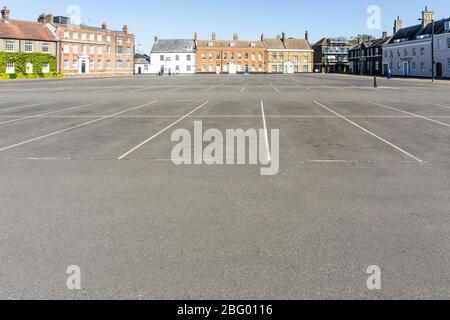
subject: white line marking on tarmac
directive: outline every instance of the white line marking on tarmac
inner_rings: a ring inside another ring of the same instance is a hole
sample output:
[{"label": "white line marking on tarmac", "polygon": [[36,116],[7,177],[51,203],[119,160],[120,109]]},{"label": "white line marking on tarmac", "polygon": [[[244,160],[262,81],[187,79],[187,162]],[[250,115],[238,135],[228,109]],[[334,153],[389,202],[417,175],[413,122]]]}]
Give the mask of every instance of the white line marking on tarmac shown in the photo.
[{"label": "white line marking on tarmac", "polygon": [[58,110],[39,114],[30,116],[27,116],[15,119],[2,122],[0,122],[0,126],[1,125],[18,122],[21,121],[34,118],[40,118],[40,117],[56,113],[78,109],[90,106],[101,103],[108,102],[104,100],[105,101],[100,101],[92,103],[77,106]]},{"label": "white line marking on tarmac", "polygon": [[46,103],[35,103],[37,104],[26,105],[24,106],[14,107],[6,109],[1,109],[0,112],[4,112],[9,111],[22,109],[38,106],[45,104]]},{"label": "white line marking on tarmac", "polygon": [[270,86],[278,93],[280,93],[280,90],[271,83]]},{"label": "white line marking on tarmac", "polygon": [[404,150],[390,142],[380,137],[374,133],[366,129],[342,115],[338,113],[318,102],[314,100],[313,102],[319,106],[338,116],[344,120],[355,126],[360,129],[374,137],[387,144],[397,150],[408,156],[421,163],[424,163],[424,161],[413,155]]},{"label": "white line marking on tarmac", "polygon": [[179,87],[168,90],[165,92],[169,93],[183,89],[185,87],[181,86],[183,87]]},{"label": "white line marking on tarmac", "polygon": [[450,109],[450,106],[440,104],[432,103],[424,101],[420,101],[423,103],[434,106],[445,108]]},{"label": "white line marking on tarmac", "polygon": [[208,100],[193,110],[176,121],[149,138],[136,146],[119,157],[118,160],[122,160],[123,159],[135,151],[156,138],[160,135],[168,130],[198,110],[202,108],[209,103],[209,100]]},{"label": "white line marking on tarmac", "polygon": [[272,161],[270,149],[269,145],[268,132],[266,120],[264,106],[262,99],[261,101],[261,107],[263,123],[264,128],[265,142],[266,149],[267,161]]},{"label": "white line marking on tarmac", "polygon": [[418,115],[414,113],[406,111],[389,106],[374,102],[370,101],[371,100],[366,100],[368,103],[392,110],[404,113],[412,116],[426,120],[434,123],[442,125],[448,127],[450,127],[450,124],[445,123],[429,118],[424,116]]},{"label": "white line marking on tarmac", "polygon": [[47,138],[62,133],[74,130],[75,129],[91,124],[122,114],[127,112],[136,110],[155,103],[157,102],[156,100],[151,102],[138,106],[119,112],[115,113],[114,114],[97,119],[83,123],[79,125],[74,126],[61,130],[54,132],[38,137],[17,143],[0,149],[0,152],[3,151],[7,150],[26,144]]},{"label": "white line marking on tarmac", "polygon": [[241,90],[241,93],[243,93],[247,87],[247,84],[245,84]]}]

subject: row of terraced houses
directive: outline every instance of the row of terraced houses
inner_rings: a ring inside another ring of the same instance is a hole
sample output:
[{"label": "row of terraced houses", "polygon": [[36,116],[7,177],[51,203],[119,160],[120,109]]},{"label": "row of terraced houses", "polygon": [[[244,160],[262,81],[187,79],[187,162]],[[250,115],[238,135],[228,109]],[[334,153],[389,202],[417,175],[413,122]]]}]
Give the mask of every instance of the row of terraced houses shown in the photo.
[{"label": "row of terraced houses", "polygon": [[83,75],[132,75],[134,70],[135,40],[134,35],[128,32],[128,26],[124,25],[122,29],[118,31],[109,29],[106,23],[98,27],[72,24],[68,17],[60,16],[54,16],[50,14],[41,14],[36,21],[27,21],[11,19],[11,12],[6,6],[1,10],[0,31],[0,74],[28,76],[33,75],[62,74],[66,76]]},{"label": "row of terraced houses", "polygon": [[135,54],[135,38],[126,25],[120,30],[110,30],[105,22],[99,27],[72,24],[69,18],[50,14],[42,14],[35,22],[10,19],[10,9],[4,7],[1,11],[2,17],[0,21],[0,75],[25,75],[58,73],[66,76],[87,75],[176,74],[193,74],[280,73],[287,74],[317,72],[334,73],[351,73],[355,74],[429,77],[433,74],[439,78],[450,78],[450,18],[438,20],[434,20],[434,13],[426,8],[422,13],[421,23],[405,28],[399,16],[394,22],[393,35],[383,32],[381,38],[367,37],[360,37],[349,40],[345,38],[323,38],[311,46],[308,32],[301,38],[290,37],[283,33],[274,37],[261,36],[259,40],[241,40],[236,33],[232,39],[219,40],[216,33],[212,33],[210,39],[199,39],[195,32],[193,39],[161,39],[155,37],[150,55]]}]

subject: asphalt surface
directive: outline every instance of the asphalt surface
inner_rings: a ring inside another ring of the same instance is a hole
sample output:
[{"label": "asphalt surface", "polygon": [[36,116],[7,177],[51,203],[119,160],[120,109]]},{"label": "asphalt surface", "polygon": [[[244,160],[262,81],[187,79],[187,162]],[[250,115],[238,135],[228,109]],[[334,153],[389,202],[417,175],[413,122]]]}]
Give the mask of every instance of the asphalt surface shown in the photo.
[{"label": "asphalt surface", "polygon": [[[120,78],[0,82],[0,299],[411,299],[450,299],[450,83],[418,80],[378,80],[379,88],[374,89],[372,78],[335,75],[273,75],[235,76],[198,75],[170,77],[145,76]],[[194,121],[202,121],[204,129],[262,129],[280,129],[280,170],[276,176],[261,176],[259,165],[174,165],[171,160],[171,133],[178,128],[193,130]],[[366,269],[373,264],[382,269],[382,290],[368,290]],[[81,291],[68,291],[66,268],[75,264],[81,268]]]}]

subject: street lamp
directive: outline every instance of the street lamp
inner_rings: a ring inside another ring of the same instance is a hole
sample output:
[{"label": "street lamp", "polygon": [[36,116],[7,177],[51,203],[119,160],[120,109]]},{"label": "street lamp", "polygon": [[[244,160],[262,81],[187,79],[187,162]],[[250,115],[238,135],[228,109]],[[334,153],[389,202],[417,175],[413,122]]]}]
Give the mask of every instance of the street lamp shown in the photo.
[{"label": "street lamp", "polygon": [[[433,18],[431,21],[432,26],[431,43],[431,50],[432,68],[432,82],[436,81],[435,80],[435,66],[434,49],[434,45],[435,27],[435,22]],[[424,21],[424,19],[420,18],[419,21]]]}]

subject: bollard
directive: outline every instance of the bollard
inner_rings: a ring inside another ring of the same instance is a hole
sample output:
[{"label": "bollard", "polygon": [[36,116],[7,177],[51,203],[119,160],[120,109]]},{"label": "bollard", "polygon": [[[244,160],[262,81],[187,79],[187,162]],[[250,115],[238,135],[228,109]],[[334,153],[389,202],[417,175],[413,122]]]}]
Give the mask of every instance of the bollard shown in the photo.
[{"label": "bollard", "polygon": [[374,88],[378,88],[377,81],[377,77],[378,76],[374,75]]}]

